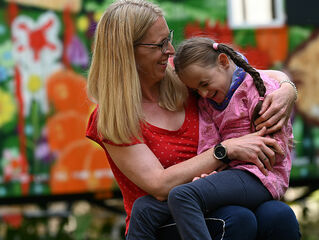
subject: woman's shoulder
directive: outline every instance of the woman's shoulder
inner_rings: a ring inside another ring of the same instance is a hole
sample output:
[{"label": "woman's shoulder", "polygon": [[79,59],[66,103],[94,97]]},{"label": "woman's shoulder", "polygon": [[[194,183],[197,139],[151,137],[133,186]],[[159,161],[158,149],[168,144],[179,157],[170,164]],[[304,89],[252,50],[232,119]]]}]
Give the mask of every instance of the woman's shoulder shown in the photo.
[{"label": "woman's shoulder", "polygon": [[98,133],[97,128],[97,121],[98,107],[97,105],[91,114],[89,118],[86,130],[86,137],[87,137],[96,142],[101,142],[101,140]]},{"label": "woman's shoulder", "polygon": [[132,142],[128,144],[117,144],[107,139],[103,138],[102,134],[98,132],[97,121],[98,123],[98,105],[97,105],[91,114],[88,121],[86,132],[86,137],[92,140],[100,145],[104,150],[105,148],[104,143],[117,146],[128,146],[137,144],[142,142],[137,139],[132,140]]},{"label": "woman's shoulder", "polygon": [[192,115],[194,117],[198,115],[198,105],[199,97],[194,93],[190,93],[187,99],[185,106],[185,110],[187,115]]}]

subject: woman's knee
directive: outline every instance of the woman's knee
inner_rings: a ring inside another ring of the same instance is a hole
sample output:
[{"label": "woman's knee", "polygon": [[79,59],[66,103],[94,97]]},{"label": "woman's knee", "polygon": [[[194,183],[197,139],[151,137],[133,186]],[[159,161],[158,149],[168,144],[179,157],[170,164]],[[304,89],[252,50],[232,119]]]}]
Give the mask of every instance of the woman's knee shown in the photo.
[{"label": "woman's knee", "polygon": [[250,210],[248,208],[237,206],[228,206],[229,210],[230,208],[231,215],[228,222],[227,223],[228,227],[238,227],[242,229],[243,231],[247,231],[255,233],[257,232],[257,222],[255,214]]},{"label": "woman's knee", "polygon": [[142,214],[145,215],[145,212],[149,211],[154,205],[155,201],[157,201],[156,199],[148,195],[147,195],[139,198],[134,201],[132,209],[132,216],[138,216]]},{"label": "woman's knee", "polygon": [[283,202],[274,200],[272,201],[268,201],[262,204],[257,208],[255,212],[256,214],[257,220],[260,221],[266,220],[270,222],[274,225],[282,225],[282,223],[287,221],[288,220],[289,220],[291,224],[298,225],[298,223],[295,215],[292,209],[286,204]]},{"label": "woman's knee", "polygon": [[274,200],[272,201],[268,201],[262,204],[257,208],[255,212],[258,223],[258,234],[261,236],[269,236],[262,239],[279,239],[283,240],[288,239],[294,240],[296,239],[300,239],[299,225],[295,215],[292,209],[286,204],[283,202]]},{"label": "woman's knee", "polygon": [[242,239],[243,236],[245,236],[245,239],[255,239],[257,234],[257,221],[254,213],[250,210],[244,207],[236,206],[225,206],[214,211],[212,217],[215,219],[222,219],[224,223],[224,228],[223,239]]}]

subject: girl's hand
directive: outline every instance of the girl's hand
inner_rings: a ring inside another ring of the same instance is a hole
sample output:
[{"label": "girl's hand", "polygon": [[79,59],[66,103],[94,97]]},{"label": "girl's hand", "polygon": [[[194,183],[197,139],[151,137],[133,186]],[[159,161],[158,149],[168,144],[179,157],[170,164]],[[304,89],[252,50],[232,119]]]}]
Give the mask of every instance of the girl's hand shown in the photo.
[{"label": "girl's hand", "polygon": [[277,90],[266,96],[261,109],[259,113],[261,115],[255,122],[256,130],[259,130],[266,126],[267,128],[266,134],[270,134],[279,130],[286,124],[290,117],[293,108],[296,95],[294,88],[288,83],[283,83],[280,89]]},{"label": "girl's hand", "polygon": [[214,171],[208,174],[201,174],[201,176],[199,177],[194,177],[192,181],[193,182],[201,178],[204,178],[210,175],[217,173],[217,171]]},{"label": "girl's hand", "polygon": [[268,170],[272,171],[272,167],[275,162],[275,153],[284,154],[284,153],[277,141],[273,139],[267,137],[263,137],[266,133],[266,129],[264,126],[260,131],[237,138],[229,139],[222,142],[222,143],[227,149],[228,157],[231,159],[235,159],[255,164],[263,173],[264,175],[268,175]]}]

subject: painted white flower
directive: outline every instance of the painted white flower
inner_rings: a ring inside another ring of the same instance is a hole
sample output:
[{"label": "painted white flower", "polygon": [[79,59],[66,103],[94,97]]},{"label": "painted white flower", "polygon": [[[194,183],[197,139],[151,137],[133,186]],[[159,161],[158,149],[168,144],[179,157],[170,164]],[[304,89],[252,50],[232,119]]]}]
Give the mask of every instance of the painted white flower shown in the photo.
[{"label": "painted white flower", "polygon": [[41,111],[44,113],[48,113],[48,103],[46,91],[46,79],[54,72],[61,69],[62,65],[59,61],[62,55],[62,44],[59,39],[60,23],[58,17],[52,12],[47,12],[43,14],[35,21],[30,17],[23,15],[18,16],[13,22],[12,26],[13,46],[13,54],[16,64],[18,73],[21,78],[21,94],[23,98],[24,106],[24,115],[30,115],[31,104],[33,100],[37,101],[40,106]]}]

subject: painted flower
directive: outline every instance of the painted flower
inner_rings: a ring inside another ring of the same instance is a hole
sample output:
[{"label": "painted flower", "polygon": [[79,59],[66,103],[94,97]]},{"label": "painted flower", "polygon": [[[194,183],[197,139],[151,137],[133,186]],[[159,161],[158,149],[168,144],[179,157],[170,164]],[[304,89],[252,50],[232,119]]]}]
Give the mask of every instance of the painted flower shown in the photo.
[{"label": "painted flower", "polygon": [[12,23],[12,31],[14,46],[14,52],[18,59],[16,60],[26,62],[26,61],[45,62],[49,62],[51,63],[57,61],[60,57],[62,53],[62,44],[59,38],[60,23],[57,16],[52,12],[46,12],[39,17],[37,21],[35,21],[30,17],[23,15],[18,16]]},{"label": "painted flower", "polygon": [[35,154],[35,158],[46,164],[53,162],[56,157],[56,155],[52,152],[48,143],[47,136],[47,129],[43,127],[42,132],[40,139],[37,142],[37,146],[36,146],[34,154]]},{"label": "painted flower", "polygon": [[89,21],[87,17],[88,16],[80,16],[77,21],[77,27],[81,32],[85,32],[88,29],[89,25]]},{"label": "painted flower", "polygon": [[0,45],[0,82],[13,75],[13,69],[15,62],[12,53],[12,42],[9,40],[4,43]]},{"label": "painted flower", "polygon": [[18,149],[16,148],[7,148],[9,149],[4,149],[3,154],[2,152],[1,166],[3,170],[4,179],[7,180],[19,180],[20,176],[22,172],[22,159]]},{"label": "painted flower", "polygon": [[88,52],[85,46],[77,36],[73,36],[73,37],[67,49],[67,55],[70,60],[72,64],[80,66],[84,68],[85,68],[88,66],[89,62],[89,57]]},{"label": "painted flower", "polygon": [[10,93],[0,89],[0,127],[4,126],[4,125],[13,120],[16,112],[16,107],[15,102],[13,97]]},{"label": "painted flower", "polygon": [[7,69],[2,66],[0,66],[0,83],[5,81],[8,77],[8,74]]},{"label": "painted flower", "polygon": [[27,16],[21,15],[14,20],[12,25],[13,47],[13,54],[14,58],[17,63],[17,71],[21,85],[21,94],[23,101],[24,116],[29,116],[33,100],[36,101],[39,106],[42,113],[44,114],[48,113],[49,109],[46,91],[45,87],[47,78],[54,72],[62,68],[60,61],[62,54],[62,44],[59,38],[60,24],[58,17],[52,12],[47,12],[43,14],[35,21],[31,18]]},{"label": "painted flower", "polygon": [[59,112],[75,111],[84,115],[88,116],[92,109],[91,108],[93,104],[88,99],[86,91],[86,81],[84,77],[72,71],[68,70],[64,70],[53,73],[49,78],[46,85],[48,98],[50,102],[54,107],[55,110]]},{"label": "painted flower", "polygon": [[6,32],[6,28],[4,24],[0,24],[0,35],[4,35]]},{"label": "painted flower", "polygon": [[40,76],[34,74],[30,74],[27,83],[27,88],[30,92],[35,93],[39,91],[43,86],[43,82],[40,77]]}]

